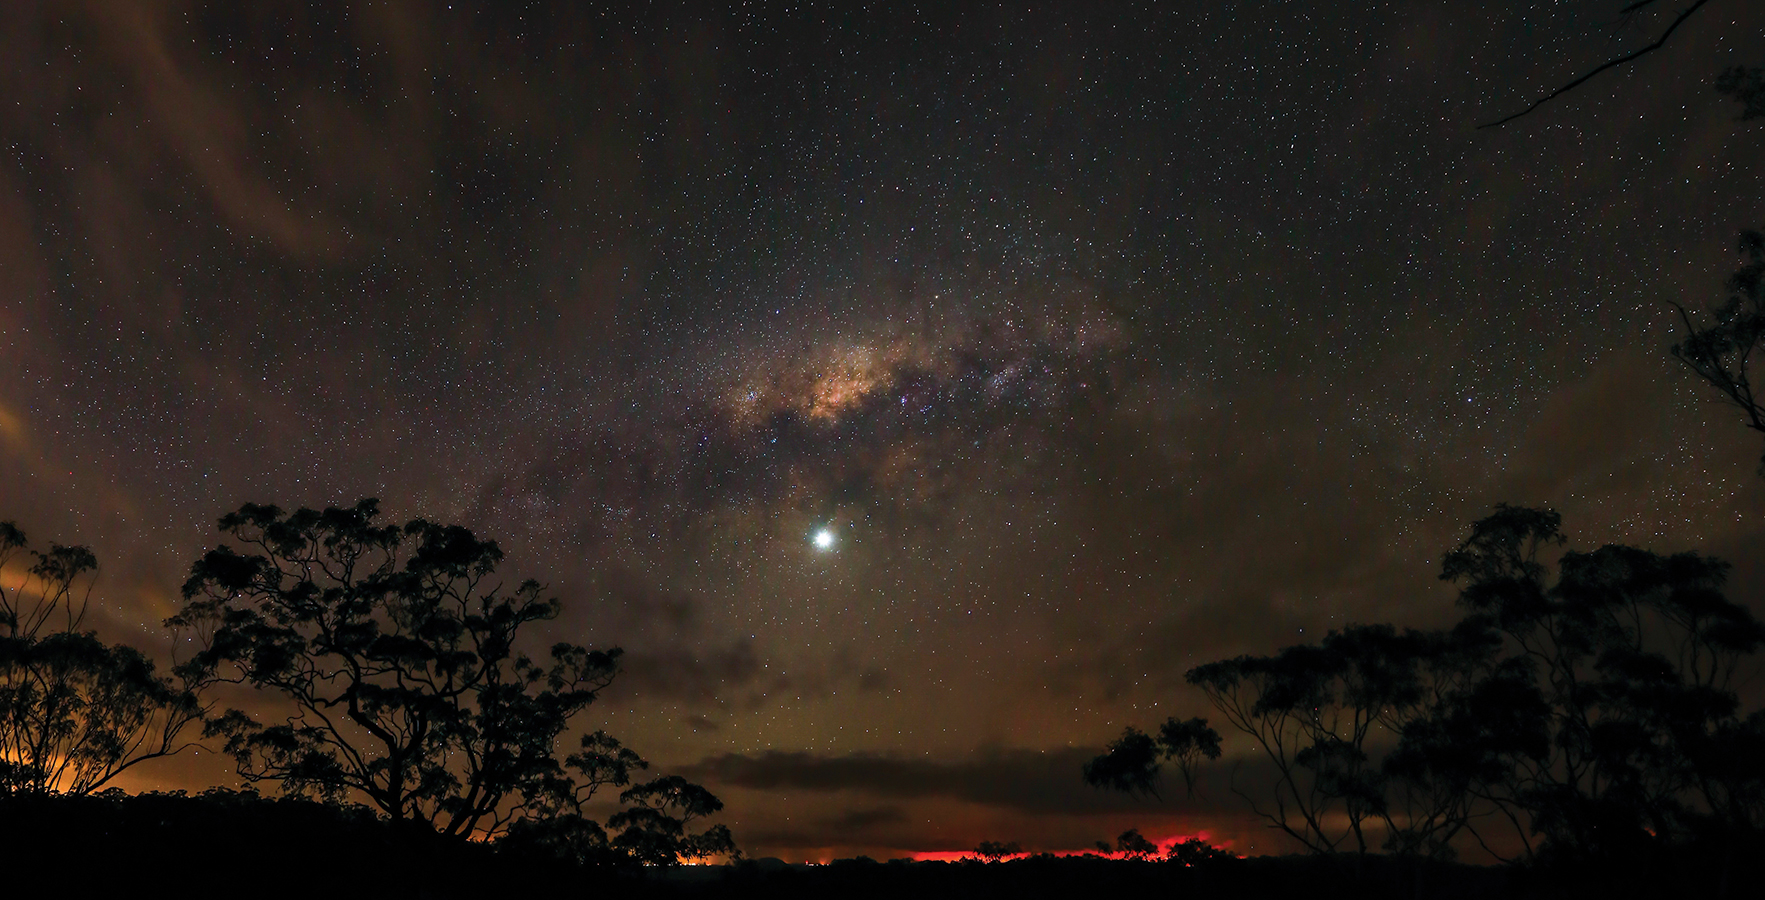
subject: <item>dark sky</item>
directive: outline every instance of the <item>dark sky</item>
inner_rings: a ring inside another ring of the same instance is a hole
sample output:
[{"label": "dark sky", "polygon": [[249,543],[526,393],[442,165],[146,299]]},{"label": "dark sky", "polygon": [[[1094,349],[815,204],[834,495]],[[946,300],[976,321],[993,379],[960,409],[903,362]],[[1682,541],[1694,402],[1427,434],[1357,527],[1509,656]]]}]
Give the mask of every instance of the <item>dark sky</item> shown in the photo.
[{"label": "dark sky", "polygon": [[[1765,135],[1710,87],[1725,66],[1765,62],[1765,6],[1713,1],[1663,49],[1497,131],[1472,130],[1659,32],[1673,9],[1618,28],[1617,3],[1307,2],[806,7],[591,12],[588,4],[142,2],[6,3],[0,22],[0,512],[38,539],[90,544],[105,566],[96,592],[102,633],[163,652],[180,577],[242,501],[321,506],[377,495],[390,515],[463,523],[504,545],[511,575],[545,579],[567,606],[544,637],[626,647],[631,666],[588,716],[661,764],[705,780],[747,852],[801,858],[970,848],[982,838],[1078,848],[1135,824],[1151,836],[1207,831],[1243,852],[1287,851],[1216,784],[1206,801],[1139,802],[1089,791],[1077,768],[1124,726],[1207,712],[1180,676],[1193,664],[1308,640],[1349,621],[1441,625],[1454,616],[1437,561],[1496,502],[1554,505],[1575,544],[1704,550],[1736,561],[1735,597],[1752,603],[1765,579],[1751,551],[1765,534],[1757,439],[1670,359],[1670,301],[1717,302],[1739,228],[1765,224]],[[201,786],[231,774],[207,755],[142,770],[130,788]]]}]

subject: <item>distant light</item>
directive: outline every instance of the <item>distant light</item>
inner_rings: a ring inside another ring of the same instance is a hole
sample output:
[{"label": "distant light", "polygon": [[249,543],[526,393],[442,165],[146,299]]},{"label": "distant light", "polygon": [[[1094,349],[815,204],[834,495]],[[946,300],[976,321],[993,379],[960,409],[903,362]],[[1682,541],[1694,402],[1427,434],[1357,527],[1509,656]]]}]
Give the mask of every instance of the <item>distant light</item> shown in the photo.
[{"label": "distant light", "polygon": [[835,542],[835,536],[831,529],[823,528],[815,533],[812,539],[814,545],[817,549],[824,550],[828,550],[832,548]]}]

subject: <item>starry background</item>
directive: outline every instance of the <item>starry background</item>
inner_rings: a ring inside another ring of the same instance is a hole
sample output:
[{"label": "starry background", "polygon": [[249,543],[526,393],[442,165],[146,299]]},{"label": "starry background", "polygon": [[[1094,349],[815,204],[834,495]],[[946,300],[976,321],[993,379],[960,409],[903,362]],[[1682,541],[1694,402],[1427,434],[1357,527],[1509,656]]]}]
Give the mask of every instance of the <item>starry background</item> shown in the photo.
[{"label": "starry background", "polygon": [[[1180,676],[1198,662],[1310,640],[1348,621],[1440,625],[1454,617],[1437,559],[1498,501],[1556,506],[1574,543],[1699,549],[1735,560],[1734,596],[1760,609],[1758,440],[1670,359],[1670,301],[1716,303],[1739,228],[1765,224],[1762,131],[1710,88],[1724,66],[1761,63],[1765,9],[1736,0],[1712,3],[1658,52],[1497,131],[1472,130],[1659,32],[1672,9],[1620,28],[1616,2],[1476,5],[1442,2],[975,5],[596,9],[586,4],[80,2],[6,5],[0,32],[0,511],[38,540],[90,544],[103,562],[94,611],[101,634],[164,654],[180,577],[241,501],[320,506],[376,495],[390,515],[461,522],[504,545],[511,575],[543,578],[567,606],[543,637],[626,647],[629,667],[588,716],[660,764],[710,785],[749,855],[890,857],[1015,839],[1034,849],[1080,848],[1134,825],[1152,837],[1203,832],[1243,853],[1290,850],[1250,821],[1221,782],[1194,800],[1136,801],[1085,789],[1077,768],[1124,726],[1208,712]],[[141,768],[132,790],[232,783],[212,754]]]}]

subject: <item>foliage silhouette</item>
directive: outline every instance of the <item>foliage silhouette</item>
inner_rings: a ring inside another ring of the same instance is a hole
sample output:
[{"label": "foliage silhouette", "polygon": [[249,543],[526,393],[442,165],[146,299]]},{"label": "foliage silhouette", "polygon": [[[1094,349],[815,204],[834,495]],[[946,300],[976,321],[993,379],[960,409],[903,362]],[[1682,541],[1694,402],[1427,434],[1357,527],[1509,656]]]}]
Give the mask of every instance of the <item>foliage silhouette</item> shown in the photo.
[{"label": "foliage silhouette", "polygon": [[182,737],[206,712],[190,684],[179,685],[158,673],[153,662],[133,647],[105,644],[90,631],[81,631],[98,560],[87,547],[52,544],[47,553],[31,549],[24,533],[11,522],[0,522],[0,571],[15,561],[30,560],[16,584],[0,584],[0,794],[63,792],[86,794],[99,790],[123,772],[145,761],[175,754],[190,745]]},{"label": "foliage silhouette", "polygon": [[[1757,830],[1759,824],[1758,760],[1734,756],[1758,736],[1758,715],[1741,718],[1735,686],[1738,667],[1765,642],[1765,626],[1720,593],[1729,565],[1691,552],[1665,556],[1610,544],[1590,553],[1568,552],[1560,560],[1555,581],[1521,549],[1563,543],[1554,515],[1503,507],[1475,527],[1472,538],[1446,557],[1441,578],[1458,582],[1471,627],[1485,627],[1501,641],[1487,677],[1442,710],[1439,719],[1449,731],[1480,715],[1487,733],[1465,745],[1479,754],[1464,761],[1473,793],[1492,803],[1512,822],[1529,822],[1518,834],[1529,852],[1581,859],[1645,858],[1663,848],[1707,836]],[[1535,852],[1530,835],[1543,839]]]},{"label": "foliage silhouette", "polygon": [[998,862],[1008,857],[1019,855],[1024,851],[1018,842],[1006,842],[982,841],[973,852],[976,857],[987,862]]},{"label": "foliage silhouette", "polygon": [[[1384,834],[1383,848],[1403,856],[1450,860],[1466,835],[1488,850],[1513,843],[1527,859],[1576,864],[1619,861],[1642,865],[1683,857],[1686,848],[1719,847],[1718,883],[1725,883],[1734,861],[1765,832],[1765,713],[1742,714],[1735,686],[1741,663],[1765,644],[1765,625],[1721,594],[1728,564],[1693,553],[1662,555],[1619,545],[1563,554],[1553,569],[1545,555],[1566,543],[1555,511],[1503,506],[1473,525],[1469,537],[1443,559],[1441,578],[1458,584],[1464,619],[1450,630],[1422,632],[1379,625],[1355,625],[1267,657],[1245,656],[1195,667],[1187,677],[1274,768],[1275,782],[1244,794],[1254,813],[1316,853],[1370,850],[1374,833]],[[1091,783],[1143,794],[1151,739],[1131,729],[1085,771]]]},{"label": "foliage silhouette", "polygon": [[1765,117],[1765,67],[1747,67],[1736,66],[1728,68],[1718,77],[1716,88],[1719,93],[1726,95],[1742,105],[1742,111],[1736,121],[1747,121]]},{"label": "foliage silhouette", "polygon": [[293,709],[282,724],[264,726],[246,711],[230,710],[209,725],[248,783],[276,782],[286,795],[331,800],[360,796],[395,823],[415,822],[444,836],[510,840],[512,848],[580,861],[622,860],[656,864],[735,851],[726,828],[691,834],[685,823],[722,808],[715,796],[678,778],[660,778],[624,791],[625,808],[600,826],[584,810],[602,788],[624,787],[649,763],[602,731],[581,737],[577,751],[560,759],[556,747],[572,722],[614,678],[620,652],[558,642],[538,661],[519,649],[523,628],[556,616],[560,605],[533,579],[508,590],[495,576],[504,554],[465,528],[413,520],[402,526],[377,524],[378,504],[369,498],[350,508],[295,511],[248,503],[220,520],[220,528],[246,547],[218,546],[195,563],[183,589],[184,605],[166,624],[190,635],[198,650],[177,669],[192,681],[241,683],[269,692]]},{"label": "foliage silhouette", "polygon": [[1236,862],[1238,858],[1229,852],[1214,846],[1200,838],[1189,838],[1173,844],[1167,851],[1165,859],[1188,867],[1207,866],[1216,866],[1223,863]]},{"label": "foliage silhouette", "polygon": [[[1749,376],[1756,359],[1765,349],[1765,234],[1751,230],[1742,232],[1738,247],[1746,262],[1727,280],[1728,298],[1698,323],[1683,305],[1674,302],[1687,336],[1671,348],[1672,355],[1718,391],[1725,400],[1742,410],[1746,427],[1765,435],[1765,398],[1757,394]],[[1749,103],[1765,102],[1755,93]],[[1761,473],[1765,475],[1765,457],[1761,458]]]},{"label": "foliage silhouette", "polygon": [[1156,844],[1142,836],[1137,829],[1129,829],[1117,837],[1116,850],[1128,858],[1147,859],[1157,853],[1158,848]]},{"label": "foliage silhouette", "polygon": [[1289,647],[1273,657],[1240,657],[1196,667],[1186,675],[1237,730],[1249,736],[1278,775],[1267,800],[1259,801],[1241,791],[1256,814],[1315,852],[1334,852],[1349,838],[1358,853],[1370,849],[1367,820],[1391,818],[1385,774],[1369,755],[1369,739],[1376,731],[1396,732],[1417,715],[1425,695],[1419,660],[1430,645],[1425,635],[1381,625],[1351,627],[1328,635],[1321,644]]},{"label": "foliage silhouette", "polygon": [[611,845],[642,864],[667,865],[679,859],[702,860],[723,856],[739,860],[732,836],[725,825],[717,825],[697,834],[691,833],[687,827],[693,819],[712,815],[724,808],[721,801],[705,789],[678,776],[666,776],[623,791],[621,801],[632,805],[609,818],[609,826],[619,830]]},{"label": "foliage silhouette", "polygon": [[1163,761],[1175,761],[1184,780],[1186,794],[1193,796],[1199,766],[1202,760],[1218,759],[1220,752],[1220,735],[1209,727],[1206,719],[1194,718],[1182,721],[1172,718],[1162,724],[1157,740],[1131,727],[1101,755],[1084,764],[1083,775],[1089,785],[1157,797],[1157,788]]},{"label": "foliage silhouette", "polygon": [[1133,794],[1141,794],[1156,797],[1158,772],[1160,767],[1158,746],[1152,736],[1128,726],[1119,739],[1111,743],[1103,754],[1084,764],[1082,775],[1086,782],[1094,787],[1109,788]]}]

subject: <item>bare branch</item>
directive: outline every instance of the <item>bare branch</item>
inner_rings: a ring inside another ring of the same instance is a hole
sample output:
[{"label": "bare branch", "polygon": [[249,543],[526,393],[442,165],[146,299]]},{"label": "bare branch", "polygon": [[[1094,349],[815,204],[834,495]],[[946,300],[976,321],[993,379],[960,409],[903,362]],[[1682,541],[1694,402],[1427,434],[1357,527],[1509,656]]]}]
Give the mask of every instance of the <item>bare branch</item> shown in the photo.
[{"label": "bare branch", "polygon": [[[1495,121],[1476,126],[1478,130],[1497,127],[1527,115],[1545,104],[1585,83],[1604,72],[1627,64],[1645,55],[1661,48],[1676,30],[1709,0],[1697,0],[1683,11],[1654,42],[1633,52],[1606,62],[1545,96],[1519,112]],[[1630,13],[1650,4],[1654,0],[1643,0],[1625,8],[1623,12]]]}]

